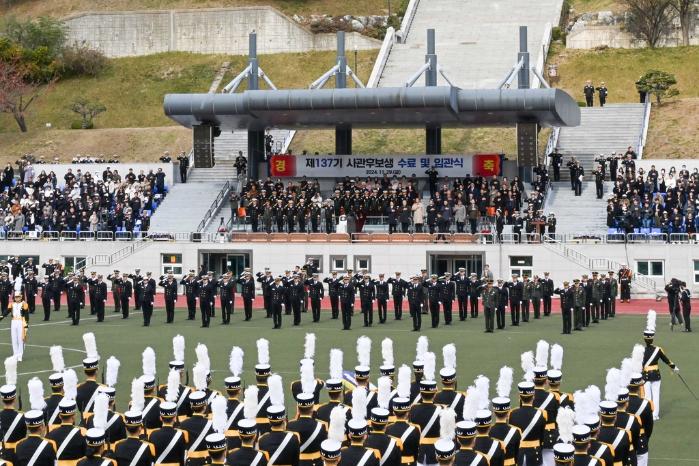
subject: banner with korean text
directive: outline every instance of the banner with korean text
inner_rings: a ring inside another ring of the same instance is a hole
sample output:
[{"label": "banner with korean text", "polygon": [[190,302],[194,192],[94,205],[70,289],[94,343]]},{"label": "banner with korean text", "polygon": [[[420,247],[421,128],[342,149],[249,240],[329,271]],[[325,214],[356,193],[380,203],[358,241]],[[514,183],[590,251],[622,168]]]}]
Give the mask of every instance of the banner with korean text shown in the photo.
[{"label": "banner with korean text", "polygon": [[476,176],[499,176],[502,172],[502,154],[459,155],[383,155],[379,156],[359,155],[340,156],[334,155],[273,155],[270,161],[270,175],[274,177],[300,177],[305,176],[311,178],[367,177],[398,176],[425,178],[427,169],[434,167],[440,177],[447,176],[454,178],[461,178],[467,175]]}]

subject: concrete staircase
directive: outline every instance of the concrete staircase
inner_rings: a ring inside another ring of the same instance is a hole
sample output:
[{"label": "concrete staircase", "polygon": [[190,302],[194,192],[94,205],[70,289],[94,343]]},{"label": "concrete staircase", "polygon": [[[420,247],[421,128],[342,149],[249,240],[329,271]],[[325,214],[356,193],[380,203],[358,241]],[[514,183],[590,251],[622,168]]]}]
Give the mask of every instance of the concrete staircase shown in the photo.
[{"label": "concrete staircase", "polygon": [[564,156],[561,174],[562,179],[569,180],[569,172],[564,165],[573,156],[580,160],[587,176],[591,173],[595,166],[594,159],[601,154],[608,157],[613,151],[624,153],[629,145],[636,150],[643,128],[644,104],[609,104],[604,107],[597,107],[581,108],[581,126],[561,128],[557,147]]},{"label": "concrete staircase", "polygon": [[[222,132],[220,136],[215,139],[214,144],[214,152],[216,160],[217,166],[220,161],[227,160],[234,161],[240,151],[247,156],[247,143],[248,139],[246,131],[236,131],[234,132]],[[284,142],[289,134],[289,130],[270,130],[270,133],[273,137],[273,151],[281,151]]]},{"label": "concrete staircase", "polygon": [[[378,87],[403,86],[406,80],[417,71],[423,63],[426,50],[426,30],[433,27],[436,31],[436,50],[438,62],[455,85],[465,89],[474,88],[494,88],[506,75],[515,63],[518,50],[518,26],[528,25],[528,48],[531,55],[530,60],[533,66],[541,52],[541,46],[546,23],[557,26],[560,16],[562,0],[490,0],[485,2],[478,0],[421,0],[411,26],[402,44],[394,44],[385,68],[379,81]],[[438,85],[447,85],[443,78],[439,76]],[[422,77],[415,85],[425,85]]]},{"label": "concrete staircase", "polygon": [[[156,211],[151,220],[150,231],[166,233],[187,232],[196,232],[199,224],[225,184],[218,182],[190,182],[182,184],[174,184],[164,201]],[[193,172],[200,169],[195,168]]]},{"label": "concrete staircase", "polygon": [[233,160],[221,160],[217,157],[215,162],[215,166],[211,168],[194,168],[191,170],[187,180],[187,184],[192,183],[217,183],[221,184],[236,179],[237,175]]},{"label": "concrete staircase", "polygon": [[606,219],[606,200],[613,187],[613,183],[605,182],[605,190],[603,198],[598,200],[596,196],[595,182],[583,182],[581,196],[576,196],[570,185],[569,181],[564,182],[554,182],[545,206],[545,211],[554,213],[557,219],[557,227],[556,232],[561,234],[570,233],[597,233],[606,234],[607,230]]}]

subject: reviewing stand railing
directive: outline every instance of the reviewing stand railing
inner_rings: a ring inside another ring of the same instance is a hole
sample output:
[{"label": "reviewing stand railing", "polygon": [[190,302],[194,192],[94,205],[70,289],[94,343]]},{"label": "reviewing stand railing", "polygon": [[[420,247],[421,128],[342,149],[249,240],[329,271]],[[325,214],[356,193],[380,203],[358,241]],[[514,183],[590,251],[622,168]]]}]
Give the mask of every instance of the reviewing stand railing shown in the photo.
[{"label": "reviewing stand railing", "polygon": [[204,217],[197,227],[197,232],[201,232],[207,227],[213,216],[219,209],[220,205],[228,195],[231,189],[232,185],[231,181],[229,179],[224,185],[213,202],[210,207],[205,214]]}]

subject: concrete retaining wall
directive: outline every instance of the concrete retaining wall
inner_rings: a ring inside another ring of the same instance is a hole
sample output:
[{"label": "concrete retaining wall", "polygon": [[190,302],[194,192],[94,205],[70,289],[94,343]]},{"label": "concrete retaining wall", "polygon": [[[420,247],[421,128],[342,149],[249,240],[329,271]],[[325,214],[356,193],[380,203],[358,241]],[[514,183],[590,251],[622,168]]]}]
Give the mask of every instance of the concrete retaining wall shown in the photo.
[{"label": "concrete retaining wall", "polygon": [[[645,41],[636,39],[633,35],[623,30],[617,25],[596,25],[586,24],[580,26],[576,25],[567,36],[566,41],[566,47],[573,49],[591,49],[602,46],[614,48],[641,48],[646,46]],[[674,31],[669,37],[662,41],[661,46],[668,47],[673,47],[680,46],[682,42],[680,31]],[[699,36],[695,31],[694,35],[690,35],[690,45],[699,45]]]},{"label": "concrete retaining wall", "polygon": [[[138,56],[171,51],[244,55],[248,53],[248,33],[254,30],[258,33],[258,54],[301,52],[320,50],[335,50],[336,43],[335,34],[314,34],[307,29],[271,7],[241,7],[243,8],[109,12],[88,12],[75,15],[64,19],[68,29],[68,41],[86,44],[101,51],[108,57]],[[349,51],[356,48],[363,50],[380,48],[382,42],[356,33],[346,33],[346,45]]]}]

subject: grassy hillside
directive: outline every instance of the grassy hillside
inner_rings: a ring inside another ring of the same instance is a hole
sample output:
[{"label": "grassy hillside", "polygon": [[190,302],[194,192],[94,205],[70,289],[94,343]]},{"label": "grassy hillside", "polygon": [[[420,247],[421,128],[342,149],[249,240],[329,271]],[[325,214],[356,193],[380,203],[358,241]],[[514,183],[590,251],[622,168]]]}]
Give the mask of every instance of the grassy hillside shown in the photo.
[{"label": "grassy hillside", "polygon": [[[64,158],[77,153],[117,153],[127,157],[143,157],[142,149],[153,148],[153,157],[165,150],[174,150],[186,142],[187,149],[191,144],[187,132],[173,126],[173,122],[164,116],[162,106],[164,94],[171,93],[207,92],[216,73],[224,62],[230,62],[231,66],[223,81],[225,83],[246,66],[246,56],[207,55],[180,53],[167,53],[155,55],[111,60],[109,69],[97,78],[68,79],[59,82],[45,93],[30,109],[27,116],[29,132],[21,135],[10,115],[0,113],[0,159],[14,160],[20,155],[27,152],[53,157],[56,152]],[[335,53],[331,51],[292,54],[262,55],[260,64],[278,88],[304,88],[334,64]],[[78,119],[78,115],[70,111],[69,106],[78,96],[102,102],[108,110],[94,120],[97,128],[113,129],[109,131],[90,130],[86,131],[69,130],[71,122]],[[359,51],[358,56],[357,71],[363,81],[367,80],[378,51]],[[140,128],[169,127],[153,131],[141,131]],[[51,123],[52,129],[46,130],[46,123]],[[354,59],[350,56],[350,62],[354,68]]]},{"label": "grassy hillside", "polygon": [[[180,9],[255,6],[272,6],[290,15],[297,14],[303,15],[318,14],[343,15],[387,15],[387,0],[355,0],[348,2],[341,0],[8,0],[1,3],[0,13],[8,13],[20,16],[34,16],[49,15],[57,17],[63,17],[73,13],[85,11],[112,11],[158,9]],[[391,0],[392,8],[397,8],[398,0]],[[7,4],[11,5],[8,10]]]}]

